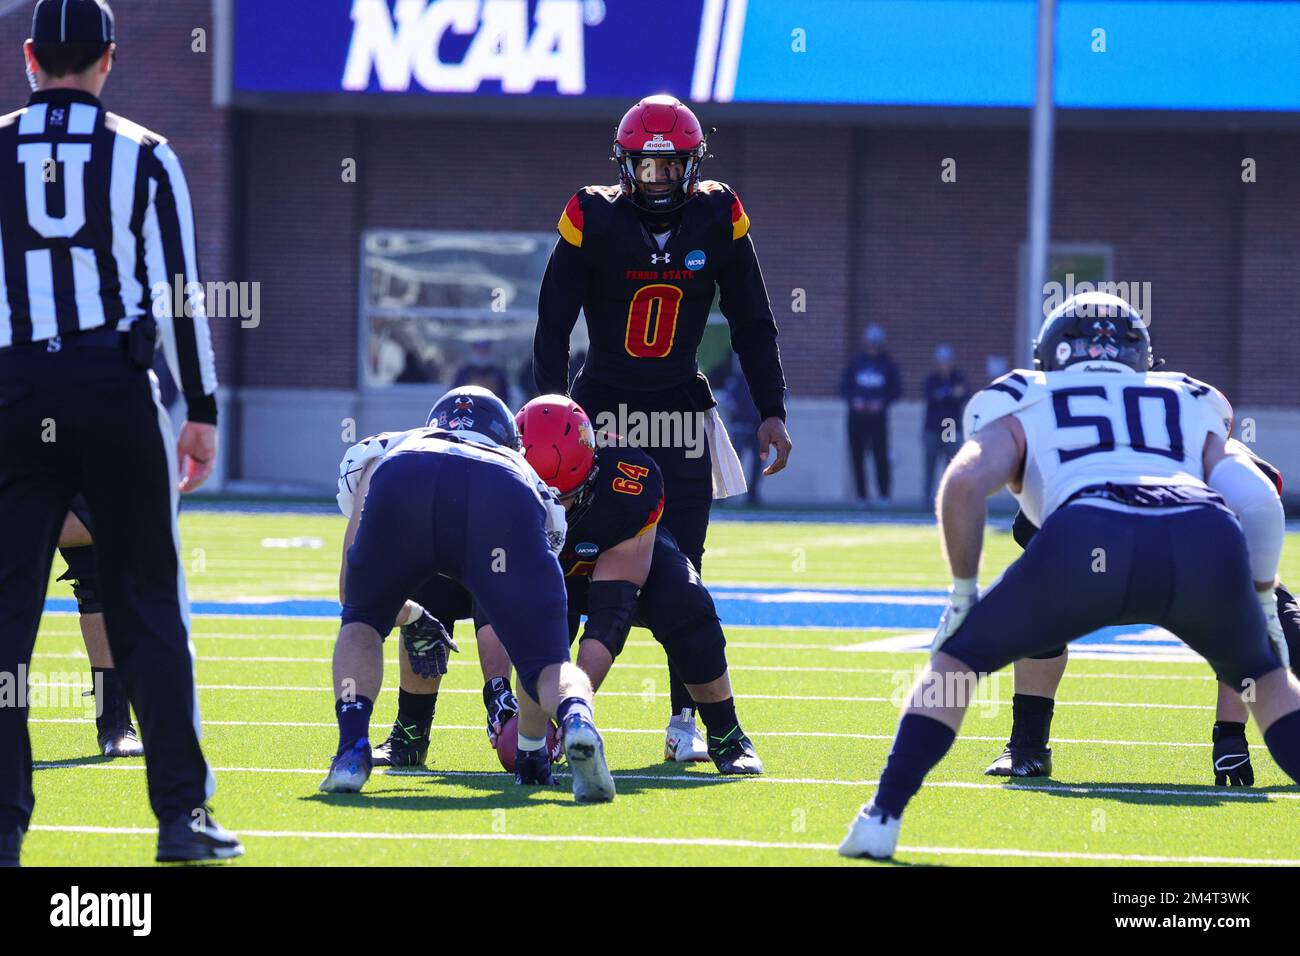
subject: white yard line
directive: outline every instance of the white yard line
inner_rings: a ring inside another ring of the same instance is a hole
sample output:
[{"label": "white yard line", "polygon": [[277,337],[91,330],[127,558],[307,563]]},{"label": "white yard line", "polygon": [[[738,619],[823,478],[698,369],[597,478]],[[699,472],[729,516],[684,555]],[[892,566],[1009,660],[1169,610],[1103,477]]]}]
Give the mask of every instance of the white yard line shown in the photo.
[{"label": "white yard line", "polygon": [[[854,703],[887,703],[898,707],[900,702],[891,697],[804,695],[772,695],[746,693],[741,699],[747,701],[757,700]],[[1132,708],[1186,710],[1213,710],[1215,705],[1138,702],[1076,701],[1057,699],[1056,706],[1082,706],[1108,708]],[[235,684],[198,684],[197,689],[203,691],[265,691],[314,693],[326,695],[332,691],[326,686]],[[600,698],[640,698],[646,700],[670,697],[668,693],[602,691],[598,692]],[[469,688],[446,688],[438,690],[440,694],[463,694],[481,696],[481,689]],[[1010,700],[980,700],[971,705],[973,710],[984,709],[993,704],[1010,705]],[[70,688],[85,689],[82,683],[46,682],[41,685],[47,688]]]},{"label": "white yard line", "polygon": [[[454,842],[492,842],[554,844],[573,843],[593,845],[631,845],[746,849],[751,850],[803,850],[829,854],[837,848],[832,844],[705,838],[645,837],[565,834],[456,833],[341,831],[239,830],[240,837],[256,839],[357,840]],[[1097,853],[996,848],[932,847],[898,846],[898,854],[966,856],[1111,862],[1262,866],[1298,866],[1300,860],[1285,859]],[[157,832],[155,828],[64,825],[34,825],[31,832],[44,832],[155,837]]]},{"label": "white yard line", "polygon": [[[843,732],[750,730],[750,734],[756,738],[819,738],[886,741],[894,740],[894,734],[872,734]],[[1072,738],[1053,738],[1052,743],[1105,746],[1191,748],[1205,749],[1214,746],[1211,742],[1144,741]],[[337,729],[336,722],[203,720],[204,727],[244,727],[285,728],[292,727]],[[601,726],[601,734],[662,735],[665,730],[658,728],[616,728]],[[434,723],[431,731],[469,731],[484,735],[484,724],[460,725]],[[89,718],[29,718],[29,724],[90,724]],[[957,737],[957,742],[970,741],[983,743],[990,742],[1005,743],[1006,735],[962,735]],[[1251,745],[1255,750],[1267,751],[1267,746],[1261,743]],[[381,730],[383,725],[374,725]]]},{"label": "white yard line", "polygon": [[[1267,803],[1276,800],[1300,800],[1300,792],[1263,791],[1245,788],[1186,787],[1179,789],[1110,785],[1019,784],[998,784],[958,781],[936,781],[925,784],[929,788],[950,788],[1000,792],[1017,791],[1090,795],[1137,795],[1176,796],[1190,798],[1248,800]],[[614,779],[654,782],[686,782],[709,785],[727,785],[774,784],[822,786],[875,787],[879,780],[849,780],[761,776],[751,777],[725,777],[707,772],[688,774],[662,775],[613,772]],[[33,768],[44,770],[144,771],[144,762],[115,761],[108,763],[76,763],[36,762]],[[510,778],[504,771],[464,771],[413,769],[394,769],[381,776]],[[213,773],[293,774],[321,776],[326,769],[321,768],[212,767]]]}]

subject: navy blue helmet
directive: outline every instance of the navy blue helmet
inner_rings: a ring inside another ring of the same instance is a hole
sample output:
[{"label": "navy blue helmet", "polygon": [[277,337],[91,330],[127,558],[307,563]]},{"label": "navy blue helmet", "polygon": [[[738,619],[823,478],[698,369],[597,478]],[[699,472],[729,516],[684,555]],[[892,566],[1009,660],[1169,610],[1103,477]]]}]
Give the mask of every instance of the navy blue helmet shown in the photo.
[{"label": "navy blue helmet", "polygon": [[1057,371],[1078,363],[1104,361],[1122,364],[1138,372],[1145,372],[1161,364],[1154,357],[1146,321],[1132,306],[1117,296],[1101,292],[1088,292],[1075,295],[1059,306],[1044,321],[1034,345],[1035,368],[1045,371]]},{"label": "navy blue helmet", "polygon": [[448,391],[433,405],[426,422],[426,427],[455,433],[463,439],[481,444],[506,447],[518,451],[521,445],[519,432],[513,415],[505,404],[489,390],[479,386],[461,386]]}]

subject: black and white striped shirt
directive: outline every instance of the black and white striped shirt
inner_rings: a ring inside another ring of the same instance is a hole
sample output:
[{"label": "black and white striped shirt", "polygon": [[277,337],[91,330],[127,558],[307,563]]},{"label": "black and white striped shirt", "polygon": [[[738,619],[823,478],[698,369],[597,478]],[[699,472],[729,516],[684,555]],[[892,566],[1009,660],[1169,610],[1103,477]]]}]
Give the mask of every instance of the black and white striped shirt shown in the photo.
[{"label": "black and white striped shirt", "polygon": [[[154,315],[170,370],[185,396],[191,421],[215,422],[217,377],[203,295],[199,281],[193,210],[181,164],[165,138],[104,109],[96,97],[81,91],[59,89],[34,92],[26,108],[0,118],[0,349],[107,326],[124,331],[140,316]],[[185,308],[176,310],[177,287],[183,289]]]}]

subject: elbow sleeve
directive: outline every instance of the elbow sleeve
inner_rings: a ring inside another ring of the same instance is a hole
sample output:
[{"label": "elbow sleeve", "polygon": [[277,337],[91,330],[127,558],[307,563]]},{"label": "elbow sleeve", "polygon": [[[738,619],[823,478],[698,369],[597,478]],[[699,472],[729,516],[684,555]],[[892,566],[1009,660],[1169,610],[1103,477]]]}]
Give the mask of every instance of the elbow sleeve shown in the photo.
[{"label": "elbow sleeve", "polygon": [[1257,583],[1275,580],[1279,566],[1285,531],[1285,518],[1281,501],[1274,487],[1245,455],[1230,455],[1218,463],[1209,476],[1208,483],[1239,517],[1248,546],[1253,578]]}]

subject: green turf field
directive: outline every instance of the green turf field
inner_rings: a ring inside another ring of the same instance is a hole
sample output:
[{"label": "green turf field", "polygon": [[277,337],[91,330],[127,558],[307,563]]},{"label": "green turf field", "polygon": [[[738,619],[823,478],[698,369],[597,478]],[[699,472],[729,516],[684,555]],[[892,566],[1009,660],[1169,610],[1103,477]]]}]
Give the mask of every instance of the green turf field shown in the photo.
[{"label": "green turf field", "polygon": [[[465,623],[456,629],[461,652],[442,687],[427,771],[376,773],[361,795],[325,796],[315,790],[336,744],[329,662],[336,625],[327,619],[196,617],[194,625],[206,752],[219,780],[214,806],[218,819],[243,837],[248,851],[240,865],[425,864],[874,865],[841,860],[833,850],[882,767],[898,714],[892,700],[925,655],[837,650],[893,636],[894,631],[729,628],[729,654],[740,714],[767,767],[764,778],[721,780],[710,766],[661,764],[662,735],[669,708],[663,654],[645,631],[636,629],[597,701],[597,714],[620,793],[613,805],[575,806],[567,788],[521,790],[501,771],[486,741],[474,641]],[[1300,789],[1289,785],[1251,730],[1257,786],[1248,792],[1207,787],[1215,686],[1202,663],[1075,660],[1066,676],[1054,724],[1056,775],[1051,781],[1001,786],[981,773],[1001,747],[1010,724],[1010,674],[996,684],[997,697],[968,715],[960,740],[907,812],[898,860],[908,864],[1296,863],[1300,856]],[[23,854],[27,865],[150,864],[156,831],[146,800],[142,762],[96,758],[93,723],[79,707],[43,706],[31,711],[38,808]],[[916,588],[947,584],[934,529],[917,524],[716,522],[711,530],[705,576],[709,581]],[[181,526],[192,600],[336,595],[341,518],[326,515],[187,512]],[[32,670],[74,673],[87,669],[74,614],[46,616]],[[386,647],[392,669],[376,708],[373,737],[384,739],[396,703],[395,642]],[[990,533],[985,562],[986,583],[1017,552],[1007,533]],[[1293,545],[1283,576],[1300,579]],[[320,539],[320,548],[281,546],[295,539]],[[67,584],[54,584],[51,596],[70,597]]]}]

